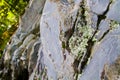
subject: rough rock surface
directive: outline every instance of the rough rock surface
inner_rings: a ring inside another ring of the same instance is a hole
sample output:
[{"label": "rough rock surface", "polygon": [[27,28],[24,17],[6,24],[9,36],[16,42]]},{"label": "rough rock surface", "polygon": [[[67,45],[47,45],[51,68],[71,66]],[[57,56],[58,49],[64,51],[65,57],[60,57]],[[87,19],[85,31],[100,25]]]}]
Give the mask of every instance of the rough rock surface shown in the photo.
[{"label": "rough rock surface", "polygon": [[119,80],[120,78],[120,24],[119,26],[120,20],[120,14],[119,6],[120,0],[30,0],[30,3],[27,8],[24,15],[22,16],[21,21],[18,29],[12,37],[8,45],[6,47],[2,59],[0,59],[0,80]]}]

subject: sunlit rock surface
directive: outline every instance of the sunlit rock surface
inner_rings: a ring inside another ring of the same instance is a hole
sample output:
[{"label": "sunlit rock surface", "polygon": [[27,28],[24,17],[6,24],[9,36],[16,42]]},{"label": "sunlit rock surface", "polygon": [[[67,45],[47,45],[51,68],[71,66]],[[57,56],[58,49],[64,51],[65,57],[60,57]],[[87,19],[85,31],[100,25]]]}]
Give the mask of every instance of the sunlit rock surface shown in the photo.
[{"label": "sunlit rock surface", "polygon": [[106,10],[109,4],[110,0],[86,0],[90,3],[88,3],[91,9],[91,12],[92,10],[94,14],[95,12],[98,16],[99,15],[103,14]]},{"label": "sunlit rock surface", "polygon": [[111,20],[114,20],[120,22],[120,17],[119,19],[120,13],[120,0],[116,0],[111,6],[111,7],[108,13],[107,14],[107,18]]},{"label": "sunlit rock surface", "polygon": [[120,19],[119,0],[31,0],[19,24],[19,27],[15,33],[11,38],[10,42],[6,47],[3,55],[1,60],[0,58],[0,80],[119,80],[120,78],[120,24],[119,26]]},{"label": "sunlit rock surface", "polygon": [[[104,38],[104,39],[97,43],[93,49],[93,52],[91,52],[95,55],[93,55],[91,60],[87,67],[86,68],[80,79],[81,80],[101,80],[103,69],[105,65],[110,65],[114,63],[117,58],[120,54],[119,51],[120,53],[120,43],[119,45],[120,40],[118,36],[120,35],[120,34],[118,34],[120,27],[118,27],[118,28],[114,30],[109,32]],[[109,79],[112,80],[116,80],[114,79]],[[119,80],[118,78],[117,80]]]}]

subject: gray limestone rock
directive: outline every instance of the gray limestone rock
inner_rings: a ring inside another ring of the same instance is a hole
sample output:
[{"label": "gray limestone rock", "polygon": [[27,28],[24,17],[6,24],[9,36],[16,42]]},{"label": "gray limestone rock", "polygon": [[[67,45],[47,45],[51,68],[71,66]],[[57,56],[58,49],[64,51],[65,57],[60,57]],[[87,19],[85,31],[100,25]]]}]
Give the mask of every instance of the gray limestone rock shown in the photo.
[{"label": "gray limestone rock", "polygon": [[119,19],[120,14],[119,5],[120,1],[118,0],[62,0],[31,0],[29,5],[21,19],[21,22],[19,23],[19,27],[15,33],[12,37],[3,54],[2,59],[0,59],[0,80],[56,80],[112,80],[119,80],[120,72],[120,57],[119,59],[120,53],[120,17]]},{"label": "gray limestone rock", "polygon": [[98,15],[102,15],[106,10],[110,1],[111,0],[88,0],[89,4],[90,7],[92,12],[97,14]]},{"label": "gray limestone rock", "polygon": [[116,0],[111,6],[111,7],[107,14],[107,18],[111,20],[114,20],[120,23],[120,17],[119,19],[120,13],[120,0]]}]

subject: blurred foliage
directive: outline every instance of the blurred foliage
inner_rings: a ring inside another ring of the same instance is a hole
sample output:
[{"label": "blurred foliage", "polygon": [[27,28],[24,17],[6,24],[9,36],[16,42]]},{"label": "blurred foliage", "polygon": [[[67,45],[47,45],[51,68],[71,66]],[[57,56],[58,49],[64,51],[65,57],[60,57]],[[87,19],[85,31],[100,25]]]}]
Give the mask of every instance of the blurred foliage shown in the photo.
[{"label": "blurred foliage", "polygon": [[11,36],[13,35],[17,28],[19,20],[19,16],[20,16],[24,13],[26,5],[28,4],[29,0],[0,0],[0,57],[1,57],[3,50],[5,47]]}]

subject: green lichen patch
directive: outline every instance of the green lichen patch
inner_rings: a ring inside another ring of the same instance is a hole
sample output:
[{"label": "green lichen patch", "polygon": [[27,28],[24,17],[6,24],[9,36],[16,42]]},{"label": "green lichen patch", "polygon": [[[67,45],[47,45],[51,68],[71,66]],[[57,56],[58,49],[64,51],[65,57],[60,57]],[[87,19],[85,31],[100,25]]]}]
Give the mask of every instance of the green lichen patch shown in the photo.
[{"label": "green lichen patch", "polygon": [[111,27],[110,25],[111,29],[111,30],[117,28],[120,24],[116,21],[111,21],[110,23]]},{"label": "green lichen patch", "polygon": [[88,46],[88,42],[91,37],[92,37],[93,33],[93,29],[89,26],[85,25],[87,26],[81,26],[79,23],[78,25],[75,32],[71,38],[70,38],[69,42],[69,46],[73,55],[75,55],[77,57],[78,56],[82,56],[83,53],[86,53],[87,49],[85,48]]}]

